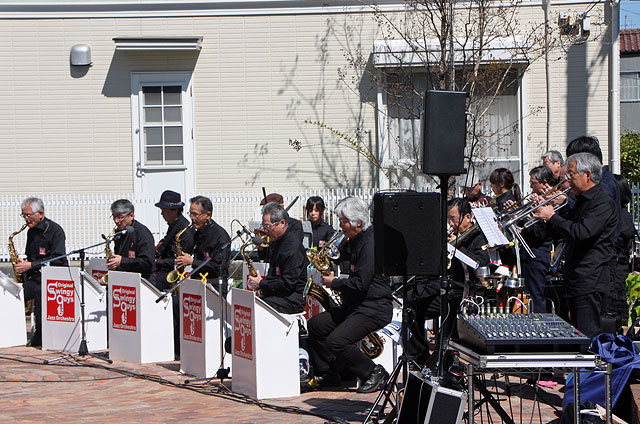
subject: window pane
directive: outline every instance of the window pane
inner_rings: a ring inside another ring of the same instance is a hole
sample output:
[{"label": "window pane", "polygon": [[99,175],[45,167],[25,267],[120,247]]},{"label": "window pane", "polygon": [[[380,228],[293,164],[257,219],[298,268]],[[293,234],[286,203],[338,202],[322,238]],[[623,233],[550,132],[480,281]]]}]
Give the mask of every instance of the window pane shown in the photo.
[{"label": "window pane", "polygon": [[637,95],[638,85],[638,74],[620,74],[620,100],[634,100],[638,99],[638,93]]},{"label": "window pane", "polygon": [[164,129],[165,133],[165,145],[182,145],[183,140],[182,135],[182,127],[167,127]]},{"label": "window pane", "polygon": [[157,86],[151,87],[143,87],[144,99],[144,105],[161,105],[161,87]]},{"label": "window pane", "polygon": [[145,158],[145,165],[162,165],[162,147],[147,147],[145,150],[146,155]]},{"label": "window pane", "polygon": [[181,105],[181,86],[164,86],[164,105]]},{"label": "window pane", "polygon": [[183,160],[182,153],[183,151],[182,147],[166,147],[165,151],[166,157],[166,165],[183,165]]},{"label": "window pane", "polygon": [[145,145],[149,146],[154,145],[162,145],[162,128],[144,128],[145,140]]},{"label": "window pane", "polygon": [[166,107],[165,110],[165,122],[182,122],[181,113],[181,107]]},{"label": "window pane", "polygon": [[162,109],[157,107],[153,107],[155,108],[146,108],[144,109],[145,117],[145,123],[158,123],[162,122]]}]

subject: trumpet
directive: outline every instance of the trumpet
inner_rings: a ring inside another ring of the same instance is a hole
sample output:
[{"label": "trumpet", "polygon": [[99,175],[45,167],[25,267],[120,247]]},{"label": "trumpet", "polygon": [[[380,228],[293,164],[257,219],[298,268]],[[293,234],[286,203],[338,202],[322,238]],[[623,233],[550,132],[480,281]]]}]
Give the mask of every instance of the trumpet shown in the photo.
[{"label": "trumpet", "polygon": [[[573,188],[570,187],[557,193],[557,189],[555,193],[550,190],[544,194],[547,196],[544,201],[536,205],[533,201],[527,203],[525,208],[520,208],[519,213],[512,217],[507,221],[501,223],[502,227],[507,228],[528,216],[540,207],[545,205],[560,196],[565,195]],[[528,228],[540,220],[537,218],[531,218],[524,223],[524,228]],[[562,203],[564,204],[554,206],[554,210],[557,210],[563,207],[567,202]]]}]

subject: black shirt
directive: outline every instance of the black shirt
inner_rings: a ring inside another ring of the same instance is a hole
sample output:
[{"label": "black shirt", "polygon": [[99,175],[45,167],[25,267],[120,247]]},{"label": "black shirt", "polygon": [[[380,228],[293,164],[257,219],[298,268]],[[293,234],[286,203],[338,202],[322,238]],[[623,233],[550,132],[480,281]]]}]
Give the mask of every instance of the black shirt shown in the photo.
[{"label": "black shirt", "polygon": [[556,231],[566,240],[564,278],[567,294],[571,296],[582,295],[597,291],[606,293],[609,289],[610,277],[608,263],[612,256],[617,225],[617,213],[614,201],[598,184],[576,197],[571,217],[567,220],[558,214],[554,214],[549,221],[548,225],[551,230]]},{"label": "black shirt", "polygon": [[498,196],[493,199],[495,202],[497,210],[498,213],[502,213],[504,211],[506,202],[511,200],[512,201],[517,202],[515,196],[511,190],[509,190],[505,192]]},{"label": "black shirt", "polygon": [[154,256],[155,248],[153,235],[147,227],[135,220],[131,223],[134,231],[126,234],[115,240],[113,252],[122,257],[120,265],[117,269],[118,271],[133,272],[140,273],[143,278],[148,279],[153,271],[154,267]]},{"label": "black shirt", "polygon": [[212,219],[202,228],[195,231],[193,254],[194,260],[191,266],[194,269],[201,265],[203,262],[211,257],[212,259],[198,271],[199,275],[191,277],[197,279],[206,274],[208,280],[217,279],[222,271],[223,278],[227,276],[230,259],[230,237],[224,228],[223,228]]},{"label": "black shirt", "polygon": [[304,311],[305,300],[302,295],[306,284],[308,260],[306,256],[306,252],[302,243],[302,226],[298,220],[292,220],[296,222],[287,221],[287,228],[281,238],[271,244],[270,253],[269,269],[266,277],[259,286],[263,293],[263,297],[267,298],[272,296],[285,298],[291,307],[286,313],[295,313]]},{"label": "black shirt", "polygon": [[387,280],[380,275],[374,274],[374,252],[373,227],[371,226],[343,244],[340,249],[341,254],[340,261],[349,260],[349,277],[334,278],[331,288],[340,292],[342,299],[342,307],[352,312],[358,312],[368,316],[383,318],[389,322],[392,317],[392,302],[391,289]]},{"label": "black shirt", "polygon": [[315,247],[323,247],[320,243],[324,244],[324,242],[328,241],[335,232],[332,226],[323,221],[318,222],[320,223],[314,224],[312,222],[313,243],[311,244]]},{"label": "black shirt", "polygon": [[[489,260],[488,250],[481,248],[488,243],[481,230],[479,230],[457,245],[457,249],[477,262],[480,267],[488,265]],[[454,257],[451,263],[451,269],[452,287],[458,296],[461,294],[464,287],[466,278],[465,271],[465,265],[458,259]],[[470,267],[466,267],[470,282],[476,282],[475,271]]]},{"label": "black shirt", "polygon": [[[176,235],[190,224],[187,218],[180,214],[177,220],[168,225],[167,232],[165,236],[156,247],[156,271],[165,272],[173,270],[175,266],[176,248]],[[192,253],[194,244],[194,237],[195,229],[191,228],[180,235],[180,242],[181,248],[184,253]]]},{"label": "black shirt", "polygon": [[[32,280],[40,283],[41,279],[41,270],[42,262],[55,257],[65,254],[65,241],[66,239],[64,231],[57,223],[45,217],[40,223],[33,228],[30,228],[27,233],[27,239],[25,252],[27,261],[32,262],[32,269],[25,272],[25,280]],[[49,264],[53,266],[68,266],[67,257],[56,260]]]}]

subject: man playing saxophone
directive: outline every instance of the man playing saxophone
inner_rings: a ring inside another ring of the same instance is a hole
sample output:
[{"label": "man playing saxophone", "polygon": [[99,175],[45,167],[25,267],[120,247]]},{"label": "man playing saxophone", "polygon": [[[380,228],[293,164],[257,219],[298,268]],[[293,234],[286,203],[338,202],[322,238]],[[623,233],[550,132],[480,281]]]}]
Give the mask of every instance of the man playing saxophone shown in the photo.
[{"label": "man playing saxophone", "polygon": [[149,279],[154,267],[154,241],[153,236],[149,229],[135,219],[133,203],[126,199],[119,199],[112,203],[111,207],[112,217],[117,228],[117,231],[122,231],[131,226],[134,230],[115,240],[114,247],[114,255],[107,262],[107,269],[114,270],[140,273],[143,278]]},{"label": "man playing saxophone", "polygon": [[[39,198],[25,198],[21,205],[22,215],[28,227],[26,249],[26,260],[20,260],[14,267],[16,273],[23,274],[25,301],[33,299],[35,303],[36,330],[28,345],[34,346],[41,346],[42,342],[41,289],[41,266],[47,259],[57,257],[65,254],[65,234],[63,229],[56,223],[45,216],[43,201]],[[65,257],[49,263],[54,266],[68,266],[68,262]]]},{"label": "man playing saxophone", "polygon": [[310,357],[314,371],[314,377],[303,390],[314,390],[326,385],[337,384],[339,380],[335,362],[339,362],[363,382],[357,392],[366,393],[377,391],[384,383],[388,374],[381,365],[377,365],[357,347],[356,343],[370,333],[381,329],[392,320],[392,298],[390,286],[381,276],[374,273],[374,254],[373,233],[367,204],[361,198],[347,197],[336,206],[335,213],[339,218],[340,228],[347,240],[340,249],[340,261],[347,260],[349,265],[349,276],[336,278],[333,273],[322,277],[322,284],[341,293],[342,305],[314,316],[308,322]]}]

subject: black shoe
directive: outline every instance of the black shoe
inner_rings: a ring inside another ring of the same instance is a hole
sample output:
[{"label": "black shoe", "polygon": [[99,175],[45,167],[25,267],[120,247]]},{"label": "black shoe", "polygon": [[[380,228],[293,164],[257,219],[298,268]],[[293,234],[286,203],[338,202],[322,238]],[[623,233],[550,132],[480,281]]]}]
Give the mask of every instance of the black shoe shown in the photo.
[{"label": "black shoe", "polygon": [[41,347],[42,345],[42,341],[40,336],[35,336],[31,338],[31,339],[27,344],[27,346],[34,347]]},{"label": "black shoe", "polygon": [[389,376],[383,366],[378,364],[376,365],[371,373],[365,382],[361,384],[357,391],[359,393],[371,393],[377,391],[382,388]]}]

